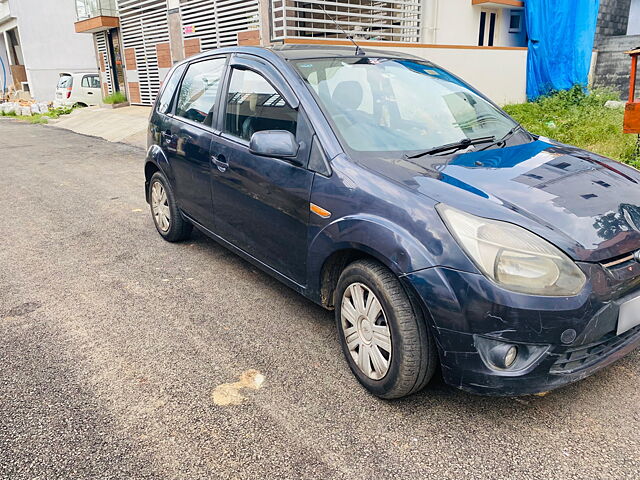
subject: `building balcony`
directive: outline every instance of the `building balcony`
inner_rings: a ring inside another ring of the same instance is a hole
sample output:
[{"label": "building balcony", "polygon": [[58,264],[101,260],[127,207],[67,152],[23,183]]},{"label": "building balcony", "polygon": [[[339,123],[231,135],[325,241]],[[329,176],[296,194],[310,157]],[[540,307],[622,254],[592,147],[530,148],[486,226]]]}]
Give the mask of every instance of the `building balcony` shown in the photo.
[{"label": "building balcony", "polygon": [[76,0],[76,6],[77,20],[80,21],[102,16],[111,17],[118,17],[118,12],[116,0]]},{"label": "building balcony", "polygon": [[76,0],[76,4],[77,22],[75,22],[75,31],[78,33],[92,33],[119,27],[119,21],[116,0]]}]

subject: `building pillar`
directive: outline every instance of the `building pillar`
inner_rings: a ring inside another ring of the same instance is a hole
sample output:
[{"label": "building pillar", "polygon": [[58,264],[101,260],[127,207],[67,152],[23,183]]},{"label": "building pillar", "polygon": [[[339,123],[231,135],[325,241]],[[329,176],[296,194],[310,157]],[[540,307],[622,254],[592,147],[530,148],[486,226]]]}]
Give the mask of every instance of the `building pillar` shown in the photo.
[{"label": "building pillar", "polygon": [[422,0],[420,7],[421,20],[420,43],[437,44],[438,21],[439,11],[439,0]]},{"label": "building pillar", "polygon": [[4,43],[6,52],[7,60],[9,64],[10,65],[6,65],[7,69],[13,64],[13,58],[10,50],[9,41],[8,30],[4,30],[3,33]]},{"label": "building pillar", "polygon": [[172,62],[177,63],[185,58],[185,49],[180,10],[180,4],[179,0],[169,0],[167,13],[169,34],[169,42]]},{"label": "building pillar", "polygon": [[271,20],[270,9],[269,5],[271,0],[259,0],[260,29],[260,46],[267,47],[271,45]]}]

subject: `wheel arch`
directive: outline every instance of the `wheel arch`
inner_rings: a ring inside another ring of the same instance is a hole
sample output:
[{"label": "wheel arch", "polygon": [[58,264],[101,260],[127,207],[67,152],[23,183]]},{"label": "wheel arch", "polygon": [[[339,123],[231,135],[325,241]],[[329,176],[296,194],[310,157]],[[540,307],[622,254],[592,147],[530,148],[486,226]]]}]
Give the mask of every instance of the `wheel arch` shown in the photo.
[{"label": "wheel arch", "polygon": [[370,258],[378,261],[388,268],[397,276],[434,265],[433,257],[424,245],[404,229],[381,217],[361,216],[343,218],[325,227],[315,236],[310,245],[307,265],[308,271],[308,295],[326,308],[333,308],[333,295],[341,272],[351,262],[365,258]]},{"label": "wheel arch", "polygon": [[152,145],[147,152],[144,169],[145,179],[145,197],[148,204],[149,200],[148,196],[149,188],[149,182],[154,173],[158,171],[165,175],[173,187],[174,183],[174,180],[171,168],[166,155],[158,145]]}]

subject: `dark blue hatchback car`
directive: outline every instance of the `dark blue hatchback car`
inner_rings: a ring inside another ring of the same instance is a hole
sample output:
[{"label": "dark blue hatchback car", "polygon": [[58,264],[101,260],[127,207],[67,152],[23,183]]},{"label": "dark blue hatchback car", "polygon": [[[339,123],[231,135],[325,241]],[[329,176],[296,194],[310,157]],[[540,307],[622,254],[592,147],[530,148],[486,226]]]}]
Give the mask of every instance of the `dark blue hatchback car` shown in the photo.
[{"label": "dark blue hatchback car", "polygon": [[166,241],[181,241],[196,227],[315,302],[334,311],[342,348],[352,372],[369,391],[383,398],[397,398],[418,391],[428,383],[438,364],[447,383],[472,392],[504,396],[542,392],[580,379],[624,356],[640,343],[640,175],[636,170],[595,154],[528,133],[480,93],[434,63],[401,54],[346,48],[285,47],[272,49],[236,47],[207,52],[176,65],[169,74],[151,114],[145,172],[147,197],[157,230]]}]

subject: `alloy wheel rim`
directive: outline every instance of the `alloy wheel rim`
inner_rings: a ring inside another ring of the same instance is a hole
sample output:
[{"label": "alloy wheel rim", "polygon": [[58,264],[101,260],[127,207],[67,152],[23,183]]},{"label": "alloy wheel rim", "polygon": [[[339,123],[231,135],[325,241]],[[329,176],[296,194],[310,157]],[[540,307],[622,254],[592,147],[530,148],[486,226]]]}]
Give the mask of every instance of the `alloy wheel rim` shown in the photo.
[{"label": "alloy wheel rim", "polygon": [[365,284],[355,282],[348,286],[343,295],[341,307],[341,324],[349,353],[360,371],[369,378],[375,380],[380,380],[387,374],[390,365],[392,352],[391,334],[384,310],[376,296]]},{"label": "alloy wheel rim", "polygon": [[152,186],[151,191],[151,204],[155,222],[159,229],[163,232],[167,232],[171,225],[170,220],[171,218],[166,191],[161,182],[155,181]]}]

